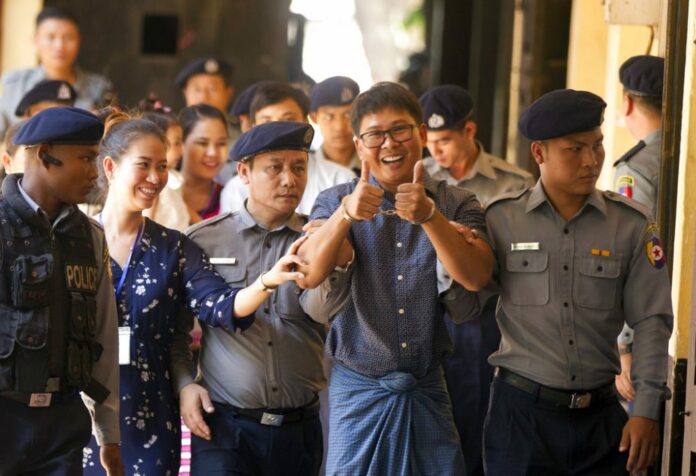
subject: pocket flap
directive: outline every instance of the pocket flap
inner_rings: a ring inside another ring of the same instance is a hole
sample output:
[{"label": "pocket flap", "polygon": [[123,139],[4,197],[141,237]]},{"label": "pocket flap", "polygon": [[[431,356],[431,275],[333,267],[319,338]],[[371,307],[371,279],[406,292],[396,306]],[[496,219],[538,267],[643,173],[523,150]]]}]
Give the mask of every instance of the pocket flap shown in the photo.
[{"label": "pocket flap", "polygon": [[37,284],[45,282],[52,276],[53,268],[53,257],[49,254],[35,256],[33,255],[23,255],[18,257],[15,265],[20,275],[21,283],[28,284]]},{"label": "pocket flap", "polygon": [[19,345],[28,349],[38,349],[42,348],[46,345],[48,336],[49,307],[43,307],[25,311],[19,310],[16,311],[18,316],[16,340]]},{"label": "pocket flap", "polygon": [[621,269],[621,258],[594,256],[588,256],[582,258],[580,265],[580,273],[587,276],[602,278],[616,278],[620,275]]},{"label": "pocket flap", "polygon": [[538,250],[534,251],[514,251],[507,254],[506,261],[506,266],[508,271],[513,272],[541,272],[547,269],[548,263],[548,255],[547,251]]}]

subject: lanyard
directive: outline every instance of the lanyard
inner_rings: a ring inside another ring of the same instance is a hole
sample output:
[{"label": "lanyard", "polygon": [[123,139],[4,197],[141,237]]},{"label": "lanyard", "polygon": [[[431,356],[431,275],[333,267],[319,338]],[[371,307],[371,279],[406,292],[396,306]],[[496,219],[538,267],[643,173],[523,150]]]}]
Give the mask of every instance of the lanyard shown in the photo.
[{"label": "lanyard", "polygon": [[[122,288],[125,282],[130,265],[134,250],[136,246],[140,240],[144,227],[144,219],[140,225],[132,246],[131,247],[126,261],[122,269],[122,272],[118,283],[115,289],[115,297],[117,301],[118,301]],[[103,227],[102,215],[100,212],[99,217],[99,222]]]}]

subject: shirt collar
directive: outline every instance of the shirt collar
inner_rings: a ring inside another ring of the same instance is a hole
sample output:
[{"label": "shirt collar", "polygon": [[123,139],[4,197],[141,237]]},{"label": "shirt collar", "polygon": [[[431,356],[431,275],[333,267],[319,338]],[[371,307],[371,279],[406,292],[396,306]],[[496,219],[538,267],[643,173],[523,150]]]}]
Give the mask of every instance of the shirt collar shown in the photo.
[{"label": "shirt collar", "polygon": [[[239,218],[243,226],[242,226],[241,230],[249,229],[258,226],[265,229],[262,225],[258,224],[246,208],[247,200],[245,200],[244,205],[238,212]],[[279,231],[286,227],[300,234],[305,223],[305,222],[299,214],[293,213],[289,220],[277,228],[269,231]]]},{"label": "shirt collar", "polygon": [[[17,186],[20,193],[22,197],[36,214],[46,219],[50,222],[49,218],[45,211],[32,199],[24,189],[21,184],[21,179],[17,181]],[[61,219],[66,216],[72,211],[73,207],[70,205],[64,205],[61,209],[59,213],[53,223],[57,223]]]},{"label": "shirt collar", "polygon": [[492,180],[497,180],[497,175],[489,159],[489,156],[481,143],[477,141],[476,143],[479,151],[473,169],[475,174],[471,176],[473,177],[477,174],[485,175],[484,176]]},{"label": "shirt collar", "polygon": [[[527,201],[525,212],[528,213],[534,210],[544,203],[547,203],[553,210],[553,207],[544,190],[540,178],[535,185],[530,190],[530,195]],[[601,192],[595,188],[586,200],[585,204],[581,207],[581,211],[588,206],[592,206],[605,215],[607,214],[606,202]]]}]

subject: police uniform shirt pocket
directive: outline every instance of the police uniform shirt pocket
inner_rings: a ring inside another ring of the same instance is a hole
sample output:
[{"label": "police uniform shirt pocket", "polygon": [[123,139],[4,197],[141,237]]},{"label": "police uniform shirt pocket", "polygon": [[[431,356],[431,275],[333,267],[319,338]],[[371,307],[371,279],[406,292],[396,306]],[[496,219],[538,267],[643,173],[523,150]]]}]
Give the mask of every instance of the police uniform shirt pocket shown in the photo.
[{"label": "police uniform shirt pocket", "polygon": [[543,250],[531,250],[527,251],[512,251],[507,254],[505,266],[506,272],[501,274],[501,279],[504,291],[508,295],[511,302],[516,305],[527,306],[536,306],[548,304],[549,298],[549,291],[548,252]]},{"label": "police uniform shirt pocket", "polygon": [[13,286],[13,303],[16,308],[27,309],[46,306],[50,304],[51,296],[51,288],[53,272],[53,257],[49,254],[42,255],[23,255],[18,257],[13,267],[12,288]]},{"label": "police uniform shirt pocket", "polygon": [[25,311],[16,310],[17,319],[16,340],[18,344],[24,348],[35,350],[45,347],[47,343],[49,323],[49,307],[44,307]]},{"label": "police uniform shirt pocket", "polygon": [[276,290],[273,302],[280,317],[288,319],[303,319],[307,317],[300,305],[300,295],[302,291],[294,282],[289,282],[282,285]]},{"label": "police uniform shirt pocket", "polygon": [[580,257],[578,265],[579,269],[574,287],[574,301],[578,306],[595,309],[608,310],[616,307],[617,289],[621,272],[621,259],[617,257],[593,256]]},{"label": "police uniform shirt pocket", "polygon": [[243,262],[236,258],[211,258],[211,263],[213,263],[218,274],[220,274],[229,286],[242,288],[247,286],[247,271]]}]

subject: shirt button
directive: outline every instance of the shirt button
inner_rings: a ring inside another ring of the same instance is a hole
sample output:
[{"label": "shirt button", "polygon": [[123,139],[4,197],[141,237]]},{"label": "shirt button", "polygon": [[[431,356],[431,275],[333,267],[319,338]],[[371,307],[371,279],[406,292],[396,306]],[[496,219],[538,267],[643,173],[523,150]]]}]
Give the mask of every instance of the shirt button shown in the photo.
[{"label": "shirt button", "polygon": [[571,381],[572,381],[576,380],[576,376],[574,375],[571,376]]},{"label": "shirt button", "polygon": [[569,306],[568,302],[564,302],[563,305],[564,307],[568,307]]},{"label": "shirt button", "polygon": [[403,275],[398,275],[397,278],[397,280],[402,281],[403,279]]},{"label": "shirt button", "polygon": [[396,245],[399,249],[400,248],[402,247],[402,243],[401,242],[397,242]]},{"label": "shirt button", "polygon": [[268,341],[267,344],[268,346],[272,346],[272,341]]},{"label": "shirt button", "polygon": [[400,308],[398,311],[399,314],[402,315],[406,312],[405,311],[403,308]]},{"label": "shirt button", "polygon": [[566,271],[568,270],[568,265],[563,265],[563,270]]},{"label": "shirt button", "polygon": [[402,342],[401,345],[402,348],[407,348],[407,344],[406,342]]},{"label": "shirt button", "polygon": [[568,234],[569,232],[570,231],[566,228],[564,228],[563,232],[564,234]]},{"label": "shirt button", "polygon": [[264,308],[264,313],[268,314],[269,312],[269,308],[267,307]]},{"label": "shirt button", "polygon": [[574,342],[572,339],[568,341],[571,346],[572,344],[573,346]]},{"label": "shirt button", "polygon": [[278,390],[278,388],[276,387],[272,387],[272,391],[275,392],[279,391]]},{"label": "shirt button", "polygon": [[266,248],[271,248],[271,244],[270,242],[266,242],[265,245]]}]

